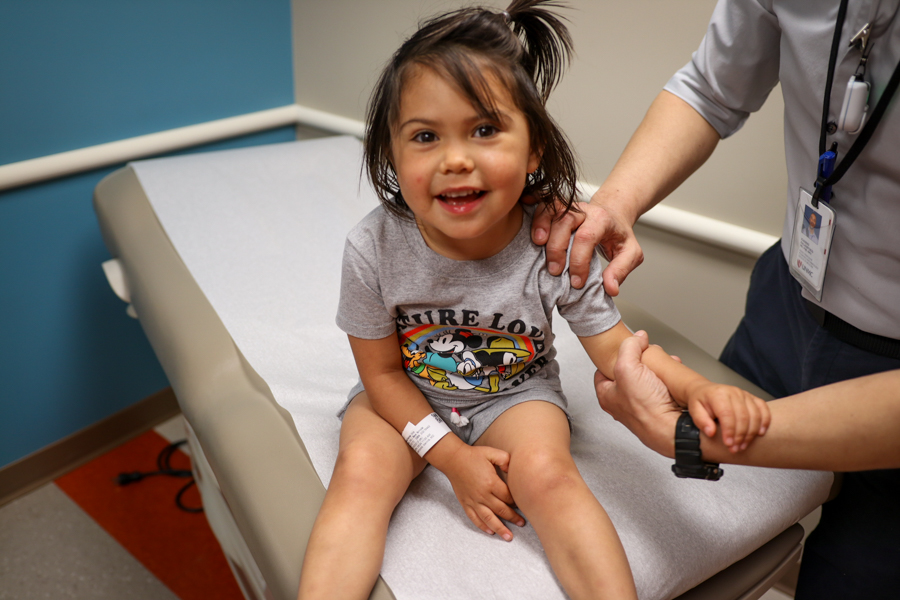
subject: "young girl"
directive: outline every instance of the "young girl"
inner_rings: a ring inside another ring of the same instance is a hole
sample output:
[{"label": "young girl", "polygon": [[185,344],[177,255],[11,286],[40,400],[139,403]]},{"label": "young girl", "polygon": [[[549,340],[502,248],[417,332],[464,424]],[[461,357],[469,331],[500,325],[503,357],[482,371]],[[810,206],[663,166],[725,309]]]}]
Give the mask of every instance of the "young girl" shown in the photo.
[{"label": "young girl", "polygon": [[[572,598],[637,598],[628,562],[612,523],[581,477],[569,452],[570,428],[553,345],[551,311],[557,306],[601,372],[612,378],[619,343],[630,334],[602,286],[599,263],[592,266],[591,280],[579,291],[570,287],[567,277],[551,277],[546,270],[543,250],[530,242],[530,209],[519,203],[523,193],[574,210],[576,167],[567,142],[546,111],[545,102],[570,54],[571,42],[565,27],[548,8],[552,0],[515,0],[505,13],[470,7],[428,21],[397,51],[378,82],[370,104],[365,145],[366,168],[383,205],[371,213],[347,236],[337,325],[347,332],[361,381],[352,391],[343,416],[339,454],[334,473],[307,547],[300,584],[299,598],[367,598],[380,570],[390,516],[412,480],[430,463],[447,476],[465,513],[476,527],[509,541],[513,536],[503,521],[525,525],[513,505],[531,522],[566,593]],[[739,449],[768,424],[765,403],[737,389],[712,384],[653,347],[643,357],[707,435],[715,432],[714,416],[721,418],[723,432]]]}]

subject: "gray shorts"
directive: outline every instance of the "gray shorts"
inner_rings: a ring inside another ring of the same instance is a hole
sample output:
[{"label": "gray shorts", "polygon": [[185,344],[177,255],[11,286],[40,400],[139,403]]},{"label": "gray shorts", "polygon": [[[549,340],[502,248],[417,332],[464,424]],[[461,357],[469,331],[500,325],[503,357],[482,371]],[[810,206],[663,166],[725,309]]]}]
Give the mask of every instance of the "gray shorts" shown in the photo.
[{"label": "gray shorts", "polygon": [[[520,393],[506,394],[491,398],[482,403],[463,407],[456,406],[458,412],[469,420],[468,424],[462,427],[452,423],[451,416],[453,405],[445,404],[434,398],[426,398],[433,409],[458,437],[470,445],[474,444],[489,427],[502,413],[516,405],[530,401],[544,401],[558,406],[566,416],[571,432],[571,418],[567,409],[567,401],[564,395],[560,392],[544,389],[531,389]],[[343,406],[337,414],[338,418],[342,418],[351,401],[358,394],[354,393]],[[357,390],[358,385],[353,391]]]},{"label": "gray shorts", "polygon": [[521,393],[504,395],[473,406],[461,407],[456,407],[461,416],[468,418],[469,422],[466,426],[462,427],[453,424],[451,420],[452,407],[437,402],[429,398],[429,403],[435,411],[447,424],[456,435],[469,445],[474,444],[489,427],[503,412],[521,403],[532,401],[544,401],[558,406],[566,416],[571,432],[571,418],[567,409],[567,400],[563,394],[550,392],[546,390],[531,390]]}]

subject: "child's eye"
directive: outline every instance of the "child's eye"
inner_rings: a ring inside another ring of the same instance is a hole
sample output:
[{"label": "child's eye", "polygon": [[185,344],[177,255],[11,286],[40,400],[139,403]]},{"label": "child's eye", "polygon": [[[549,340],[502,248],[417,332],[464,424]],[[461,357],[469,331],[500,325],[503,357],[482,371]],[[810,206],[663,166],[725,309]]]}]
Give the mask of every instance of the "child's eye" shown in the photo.
[{"label": "child's eye", "polygon": [[496,126],[488,124],[484,124],[477,127],[475,131],[475,137],[490,137],[496,134],[499,130]]},{"label": "child's eye", "polygon": [[428,143],[436,141],[436,136],[433,132],[427,131],[423,131],[416,134],[413,138],[414,141],[421,143]]}]

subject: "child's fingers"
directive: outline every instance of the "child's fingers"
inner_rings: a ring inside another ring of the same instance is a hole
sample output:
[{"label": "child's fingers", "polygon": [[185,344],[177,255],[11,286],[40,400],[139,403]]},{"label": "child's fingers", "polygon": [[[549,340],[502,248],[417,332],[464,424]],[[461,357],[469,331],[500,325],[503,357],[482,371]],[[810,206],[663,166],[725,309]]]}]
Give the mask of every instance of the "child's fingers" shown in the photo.
[{"label": "child's fingers", "polygon": [[502,515],[509,521],[514,522],[520,526],[524,526],[524,519],[509,506],[496,498],[492,502],[493,508],[473,500],[462,505],[467,516],[474,525],[489,535],[498,534],[506,541],[511,541],[513,536],[511,532],[504,524],[497,515]]},{"label": "child's fingers", "polygon": [[463,506],[464,510],[467,516],[474,525],[484,532],[489,535],[493,535],[494,531],[483,521],[473,508],[467,506]]},{"label": "child's fingers", "polygon": [[508,522],[514,523],[520,527],[524,526],[525,524],[523,517],[512,508],[509,503],[497,500],[489,507],[496,516]]},{"label": "child's fingers", "polygon": [[483,505],[476,508],[476,512],[486,526],[492,531],[498,534],[506,541],[511,541],[513,537],[512,533],[494,512],[489,508]]},{"label": "child's fingers", "polygon": [[508,469],[510,457],[509,453],[499,449],[486,446],[482,446],[486,451],[486,457],[490,462],[501,469],[504,473],[508,472]]},{"label": "child's fingers", "polygon": [[496,482],[490,490],[490,493],[506,505],[513,505],[514,501],[510,491],[506,483],[504,482],[498,477]]},{"label": "child's fingers", "polygon": [[733,453],[738,452],[746,441],[747,435],[750,425],[750,411],[746,403],[740,397],[734,401],[734,438],[730,448]]},{"label": "child's fingers", "polygon": [[740,445],[740,450],[744,451],[758,434],[761,426],[761,421],[762,419],[759,408],[751,398],[747,403],[748,415],[748,422],[743,441]]},{"label": "child's fingers", "polygon": [[754,399],[760,409],[761,421],[759,431],[759,435],[764,435],[768,429],[771,423],[771,414],[767,402],[758,397]]},{"label": "child's fingers", "polygon": [[710,413],[706,407],[699,403],[695,403],[690,408],[691,417],[695,424],[706,436],[711,438],[715,436],[716,430],[716,422],[714,418]]},{"label": "child's fingers", "polygon": [[721,433],[723,443],[730,448],[734,445],[735,438],[736,420],[734,410],[730,403],[720,403],[715,409],[715,413]]},{"label": "child's fingers", "polygon": [[497,501],[491,504],[490,508],[500,517],[519,526],[524,526],[524,520],[512,507],[515,503],[507,484],[498,477],[496,482],[490,492]]}]

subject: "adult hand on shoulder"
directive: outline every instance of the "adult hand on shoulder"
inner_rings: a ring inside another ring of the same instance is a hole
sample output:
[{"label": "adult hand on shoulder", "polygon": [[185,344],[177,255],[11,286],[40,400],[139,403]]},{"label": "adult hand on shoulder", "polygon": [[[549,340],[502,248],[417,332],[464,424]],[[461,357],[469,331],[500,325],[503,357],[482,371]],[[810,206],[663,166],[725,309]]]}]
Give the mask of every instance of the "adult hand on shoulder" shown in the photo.
[{"label": "adult hand on shoulder", "polygon": [[662,381],[646,366],[641,362],[641,354],[650,346],[646,332],[640,331],[622,342],[614,369],[615,381],[611,381],[597,371],[594,376],[596,392],[601,408],[632,431],[645,445],[665,456],[674,457],[674,434],[676,422],[682,410],[674,401]]},{"label": "adult hand on shoulder", "polygon": [[605,194],[601,188],[593,197],[590,203],[578,203],[581,213],[572,211],[554,222],[552,209],[546,205],[539,206],[535,211],[532,226],[532,240],[539,245],[546,244],[548,267],[551,274],[559,275],[564,268],[571,235],[575,231],[575,237],[569,256],[569,270],[572,286],[581,289],[587,277],[594,248],[599,245],[605,257],[610,261],[603,273],[604,286],[609,296],[618,296],[619,287],[631,271],[643,262],[643,253],[634,235],[631,221],[610,203],[604,201]]}]

